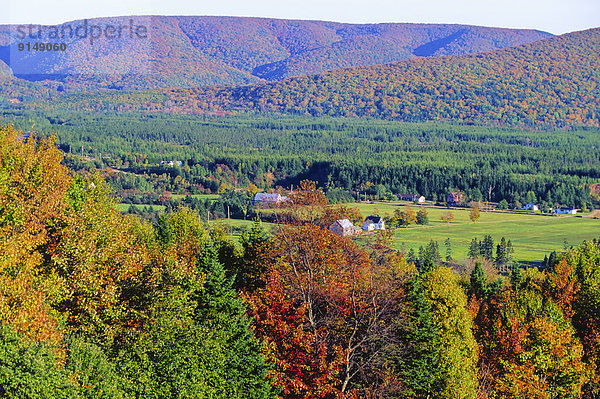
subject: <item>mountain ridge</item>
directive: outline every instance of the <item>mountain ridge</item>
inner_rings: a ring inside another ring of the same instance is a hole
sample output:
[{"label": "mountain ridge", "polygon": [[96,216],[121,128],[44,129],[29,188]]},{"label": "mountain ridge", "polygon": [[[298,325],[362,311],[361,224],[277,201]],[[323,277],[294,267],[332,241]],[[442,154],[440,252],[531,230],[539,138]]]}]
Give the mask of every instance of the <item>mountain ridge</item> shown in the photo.
[{"label": "mountain ridge", "polygon": [[[429,52],[430,56],[465,54],[508,47],[551,37],[549,33],[535,30],[498,28],[453,24],[425,24],[403,23],[356,24],[323,21],[313,21],[247,17],[138,16],[139,20],[149,26],[150,38],[148,43],[133,43],[123,40],[116,46],[108,40],[99,39],[92,47],[76,40],[68,44],[70,51],[54,55],[54,59],[37,54],[18,54],[12,46],[16,45],[15,26],[0,25],[0,55],[9,48],[16,59],[9,59],[4,55],[0,59],[5,64],[18,67],[24,65],[43,74],[66,74],[50,80],[60,80],[66,90],[105,88],[143,89],[174,86],[188,87],[205,85],[257,83],[263,81],[273,81],[352,66],[372,65],[414,58],[416,49],[451,36],[461,31],[461,37]],[[129,17],[89,18],[93,23],[126,23]],[[58,26],[68,24],[75,26],[83,20],[75,20]],[[31,80],[26,74],[14,73],[18,77]],[[151,73],[138,73],[145,68]],[[124,76],[129,72],[137,76]]]}]

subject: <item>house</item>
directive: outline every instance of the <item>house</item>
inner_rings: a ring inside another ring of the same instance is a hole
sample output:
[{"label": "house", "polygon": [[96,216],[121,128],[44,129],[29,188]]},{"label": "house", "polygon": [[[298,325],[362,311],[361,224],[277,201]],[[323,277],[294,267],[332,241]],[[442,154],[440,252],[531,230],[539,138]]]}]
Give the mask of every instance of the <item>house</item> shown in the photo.
[{"label": "house", "polygon": [[289,198],[278,193],[270,193],[260,192],[262,193],[257,193],[254,198],[253,203],[270,204],[278,204],[289,200]]},{"label": "house", "polygon": [[417,194],[398,194],[398,199],[402,201],[410,201],[416,203],[424,203],[426,199],[425,198],[424,196],[420,196]]},{"label": "house", "polygon": [[367,231],[380,230],[385,230],[385,227],[383,218],[379,216],[371,216],[367,217],[363,224],[363,230]]},{"label": "house", "polygon": [[464,202],[464,193],[462,193],[459,189],[458,191],[452,192],[447,195],[447,199],[446,200],[447,206],[455,206],[462,205]]},{"label": "house", "polygon": [[521,208],[521,210],[527,210],[538,211],[539,209],[539,208],[536,204],[528,203],[530,204],[523,205]]},{"label": "house", "polygon": [[174,167],[176,164],[179,168],[180,167],[184,164],[183,163],[182,161],[161,161],[160,164],[160,166],[169,167]]},{"label": "house", "polygon": [[577,209],[571,208],[557,208],[553,210],[555,211],[554,212],[558,214],[569,214],[573,215],[577,214]]},{"label": "house", "polygon": [[356,230],[353,224],[347,219],[343,219],[335,221],[330,227],[330,231],[340,236],[350,236],[356,234]]}]

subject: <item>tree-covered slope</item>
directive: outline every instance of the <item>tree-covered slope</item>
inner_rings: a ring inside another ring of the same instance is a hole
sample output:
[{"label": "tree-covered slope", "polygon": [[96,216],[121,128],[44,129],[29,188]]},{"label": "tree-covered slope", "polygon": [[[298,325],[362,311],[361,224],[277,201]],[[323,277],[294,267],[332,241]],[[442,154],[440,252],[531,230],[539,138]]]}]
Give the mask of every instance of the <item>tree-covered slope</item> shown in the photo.
[{"label": "tree-covered slope", "polygon": [[[28,80],[48,80],[47,86],[58,80],[67,91],[90,88],[128,89],[223,84],[244,84],[263,81],[269,81],[352,66],[379,64],[422,56],[457,55],[504,48],[547,38],[550,34],[538,31],[441,24],[407,24],[397,23],[361,25],[319,21],[284,20],[263,18],[178,16],[97,18],[86,21],[72,21],[56,27],[33,27],[33,38],[22,38],[22,32],[29,33],[28,26],[0,25],[0,60],[11,66],[16,76]],[[52,28],[61,33],[82,28],[85,24],[101,28],[126,26],[121,37],[115,39],[103,34],[96,39],[73,37],[53,41],[66,44],[66,51],[18,51],[18,43],[41,42],[36,36],[41,29],[43,38],[49,37]],[[135,26],[144,26],[148,36],[143,40],[127,34],[131,19]]]},{"label": "tree-covered slope", "polygon": [[589,125],[600,126],[600,28],[560,36],[517,47],[465,56],[426,58],[369,67],[357,67],[308,76],[287,79],[280,82],[229,88],[171,91],[171,108],[193,112],[200,110],[246,110],[319,115],[373,117],[408,121],[447,120],[482,124],[541,126]]}]

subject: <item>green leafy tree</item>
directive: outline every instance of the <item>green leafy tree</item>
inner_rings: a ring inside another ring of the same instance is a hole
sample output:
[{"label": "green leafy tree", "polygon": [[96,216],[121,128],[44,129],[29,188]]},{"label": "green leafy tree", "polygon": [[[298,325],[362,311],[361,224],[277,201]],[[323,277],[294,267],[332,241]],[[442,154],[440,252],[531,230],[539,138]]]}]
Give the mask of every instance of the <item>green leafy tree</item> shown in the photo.
[{"label": "green leafy tree", "polygon": [[68,382],[68,374],[59,365],[59,360],[55,351],[57,348],[53,347],[46,343],[40,342],[29,342],[17,334],[12,326],[2,324],[0,328],[0,396],[8,398],[31,399],[59,399],[73,394],[74,386]]},{"label": "green leafy tree", "polygon": [[505,199],[503,199],[498,203],[497,208],[497,209],[504,210],[508,209],[509,207],[508,201]]},{"label": "green leafy tree", "polygon": [[438,267],[430,272],[425,278],[423,284],[426,298],[431,304],[434,322],[438,329],[440,341],[440,360],[441,384],[435,396],[439,398],[477,398],[477,374],[478,352],[477,343],[472,333],[473,322],[467,310],[467,298],[459,282],[459,277],[450,268]]},{"label": "green leafy tree", "polygon": [[[129,386],[130,393],[137,397],[172,397],[176,398],[197,397],[246,397],[267,398],[272,397],[271,387],[266,377],[267,367],[261,351],[261,346],[252,333],[244,304],[232,287],[232,280],[226,277],[223,266],[218,260],[217,250],[205,234],[200,233],[199,238],[204,240],[201,251],[195,257],[197,264],[194,269],[178,269],[175,264],[177,257],[164,260],[162,275],[152,283],[153,289],[147,292],[145,300],[151,303],[143,332],[132,336],[119,349],[118,364],[122,375],[131,382]],[[171,243],[177,247],[187,248],[189,246]],[[182,219],[176,220],[186,226]]]},{"label": "green leafy tree", "polygon": [[416,223],[420,225],[425,225],[429,224],[429,216],[427,210],[422,207],[417,211],[416,216]]}]

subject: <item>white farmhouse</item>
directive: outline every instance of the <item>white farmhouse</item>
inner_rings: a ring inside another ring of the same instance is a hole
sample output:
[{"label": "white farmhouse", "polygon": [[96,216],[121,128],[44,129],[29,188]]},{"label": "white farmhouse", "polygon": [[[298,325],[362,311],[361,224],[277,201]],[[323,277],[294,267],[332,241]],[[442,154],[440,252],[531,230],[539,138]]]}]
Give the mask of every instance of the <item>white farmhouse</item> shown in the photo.
[{"label": "white farmhouse", "polygon": [[367,217],[363,224],[363,230],[367,231],[380,230],[385,230],[385,226],[383,218],[379,216],[371,216]]},{"label": "white farmhouse", "polygon": [[278,193],[268,193],[262,192],[256,194],[253,201],[254,203],[269,204],[278,204],[282,202],[287,201],[289,198]]},{"label": "white farmhouse", "polygon": [[555,213],[560,214],[569,214],[573,215],[577,214],[577,209],[571,208],[555,208],[554,211]]}]

